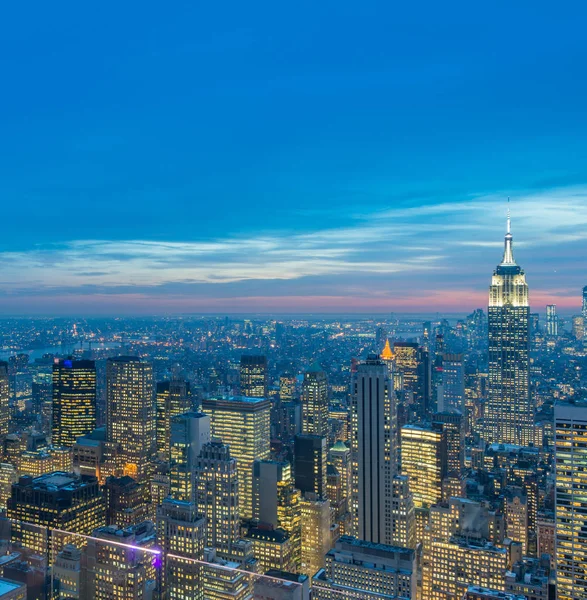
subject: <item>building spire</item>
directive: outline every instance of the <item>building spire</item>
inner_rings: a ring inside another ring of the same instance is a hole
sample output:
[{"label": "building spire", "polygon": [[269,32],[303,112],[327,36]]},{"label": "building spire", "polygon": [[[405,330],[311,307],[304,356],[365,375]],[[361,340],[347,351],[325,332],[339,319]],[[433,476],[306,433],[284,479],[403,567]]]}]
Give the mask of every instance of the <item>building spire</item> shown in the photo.
[{"label": "building spire", "polygon": [[507,225],[505,239],[505,244],[504,255],[501,265],[516,265],[513,255],[513,251],[512,244],[513,238],[511,232],[511,215],[509,206],[510,200],[508,196],[507,222]]}]

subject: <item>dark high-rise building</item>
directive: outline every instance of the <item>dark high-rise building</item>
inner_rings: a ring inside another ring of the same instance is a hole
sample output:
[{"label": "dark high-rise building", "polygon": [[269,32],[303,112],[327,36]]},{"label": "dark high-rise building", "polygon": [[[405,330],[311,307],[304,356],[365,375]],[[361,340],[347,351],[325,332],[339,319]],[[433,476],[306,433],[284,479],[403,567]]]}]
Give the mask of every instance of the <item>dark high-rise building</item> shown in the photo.
[{"label": "dark high-rise building", "polygon": [[582,300],[582,315],[587,321],[587,287],[586,285],[583,289]]},{"label": "dark high-rise building", "polygon": [[404,392],[411,395],[411,400],[413,404],[415,415],[420,420],[429,418],[431,411],[431,367],[430,354],[428,350],[420,346],[415,342],[394,342],[395,368],[402,375]]},{"label": "dark high-rise building", "polygon": [[107,364],[107,433],[108,441],[119,445],[123,462],[123,472],[141,483],[148,473],[155,449],[155,419],[152,364],[136,357],[122,356],[108,359]]},{"label": "dark high-rise building", "polygon": [[299,435],[295,437],[294,448],[295,459],[294,463],[295,477],[295,487],[303,493],[313,493],[320,497],[326,497],[326,478],[327,456],[326,439],[320,436],[312,435]]},{"label": "dark high-rise building", "polygon": [[8,428],[10,417],[10,394],[9,371],[9,367],[8,362],[0,361],[0,436],[4,436],[8,434]]},{"label": "dark high-rise building", "polygon": [[407,545],[413,544],[414,510],[406,479],[398,476],[397,454],[398,450],[397,412],[396,399],[388,367],[377,355],[371,355],[364,364],[359,365],[354,379],[351,438],[352,462],[352,502],[353,527],[358,538],[376,543],[401,543]]},{"label": "dark high-rise building", "polygon": [[464,466],[465,450],[465,421],[462,413],[456,412],[441,412],[434,415],[433,422],[433,427],[440,427],[445,433],[446,441],[447,473],[460,475]]},{"label": "dark high-rise building", "polygon": [[531,402],[529,387],[529,315],[528,288],[524,272],[515,262],[512,249],[512,238],[509,214],[503,260],[494,271],[490,288],[488,313],[489,319],[489,394],[485,412],[485,426],[483,434],[488,442],[517,444],[526,446],[533,440],[533,430],[534,408]]},{"label": "dark high-rise building", "polygon": [[309,435],[317,435],[323,437],[327,437],[328,433],[328,418],[329,414],[328,397],[328,383],[326,375],[319,365],[314,365],[305,373],[302,390],[302,433]]},{"label": "dark high-rise building", "polygon": [[257,355],[242,355],[240,365],[240,385],[241,395],[246,397],[267,398],[267,360],[265,356]]},{"label": "dark high-rise building", "polygon": [[172,417],[188,412],[192,409],[192,403],[190,385],[188,381],[177,379],[173,379],[169,381],[158,382],[156,388],[156,441],[157,451],[160,457],[165,461],[169,461],[170,443],[170,423]]},{"label": "dark high-rise building", "polygon": [[88,434],[96,428],[96,370],[94,361],[88,360],[73,360],[69,358],[54,361],[53,370],[52,445],[60,447],[72,447],[78,438]]},{"label": "dark high-rise building", "polygon": [[449,353],[442,355],[441,363],[442,375],[442,384],[441,393],[439,393],[439,403],[437,408],[439,412],[450,411],[455,411],[464,412],[465,408],[465,378],[463,358],[463,354],[457,354]]},{"label": "dark high-rise building", "polygon": [[110,526],[116,526],[121,529],[136,525],[144,521],[148,518],[147,511],[145,487],[137,482],[129,476],[118,477],[108,477],[104,486],[104,490],[106,499],[106,524]]}]

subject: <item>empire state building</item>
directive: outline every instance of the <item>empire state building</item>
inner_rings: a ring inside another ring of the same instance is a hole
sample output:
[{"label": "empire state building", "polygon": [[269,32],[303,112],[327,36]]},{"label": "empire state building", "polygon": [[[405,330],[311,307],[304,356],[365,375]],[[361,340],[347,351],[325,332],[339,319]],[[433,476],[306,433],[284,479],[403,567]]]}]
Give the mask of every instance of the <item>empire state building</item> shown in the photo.
[{"label": "empire state building", "polygon": [[510,217],[508,211],[507,228],[503,260],[494,271],[489,292],[489,305],[488,309],[489,329],[489,395],[485,413],[485,440],[491,443],[507,443],[527,446],[533,439],[534,410],[530,399],[529,386],[529,317],[528,288],[523,270],[517,264],[513,255]]}]

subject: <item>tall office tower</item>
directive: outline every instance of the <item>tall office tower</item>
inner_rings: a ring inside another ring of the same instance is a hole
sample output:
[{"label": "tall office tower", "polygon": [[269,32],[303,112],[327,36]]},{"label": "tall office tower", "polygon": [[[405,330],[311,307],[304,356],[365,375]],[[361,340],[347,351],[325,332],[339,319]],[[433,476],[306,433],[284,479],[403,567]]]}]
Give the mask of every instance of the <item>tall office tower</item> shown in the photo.
[{"label": "tall office tower", "polygon": [[583,289],[582,302],[582,315],[587,321],[587,287],[586,285]]},{"label": "tall office tower", "polygon": [[231,455],[237,460],[239,481],[239,493],[242,518],[252,518],[252,481],[253,463],[256,459],[263,460],[268,459],[270,454],[270,401],[265,398],[238,396],[236,397],[220,397],[203,400],[203,412],[210,416],[212,435],[219,438],[226,444],[230,446]]},{"label": "tall office tower", "polygon": [[529,506],[528,498],[523,489],[518,487],[514,487],[506,490],[505,497],[505,507],[506,533],[508,538],[522,545],[522,552],[524,556],[528,553],[528,528]]},{"label": "tall office tower", "polygon": [[169,381],[158,382],[156,386],[156,442],[157,452],[162,460],[166,461],[170,461],[170,425],[172,417],[188,412],[192,409],[192,402],[190,384],[187,380],[173,379]]},{"label": "tall office tower", "polygon": [[118,444],[124,465],[124,474],[132,477],[139,482],[148,477],[155,449],[155,422],[153,388],[153,375],[151,363],[143,361],[136,357],[123,356],[108,359],[106,368],[107,386],[107,435],[108,441]]},{"label": "tall office tower", "polygon": [[162,586],[165,591],[165,599],[170,600],[192,599],[199,600],[204,600],[202,585],[202,563],[197,561],[203,561],[206,539],[206,518],[198,512],[195,503],[175,500],[167,497],[157,509],[157,538],[163,552],[167,557]]},{"label": "tall office tower", "polygon": [[328,433],[328,417],[329,413],[328,390],[328,383],[326,375],[319,365],[315,363],[305,374],[302,389],[302,433],[306,435],[317,435],[321,437],[327,437]]},{"label": "tall office tower", "polygon": [[331,520],[331,510],[330,501],[326,499],[321,499],[312,494],[308,494],[301,500],[301,572],[310,577],[325,566],[324,558],[332,545]]},{"label": "tall office tower", "polygon": [[556,309],[556,305],[546,305],[546,315],[547,335],[550,337],[558,337],[558,318]]},{"label": "tall office tower", "polygon": [[465,408],[465,377],[463,359],[463,355],[447,353],[442,356],[442,405],[438,405],[438,412],[443,412],[458,411],[464,414]]},{"label": "tall office tower", "polygon": [[587,518],[587,504],[584,499],[587,485],[587,404],[560,403],[555,406],[555,454],[556,476],[556,545],[557,596],[559,600],[570,600],[578,598],[587,598],[587,578],[586,574],[587,556],[587,534],[584,529]]},{"label": "tall office tower", "polygon": [[431,385],[431,364],[429,351],[414,342],[394,342],[395,366],[396,370],[403,377],[403,390],[411,396],[414,408],[415,416],[420,419],[425,419],[429,417],[432,408],[431,403],[432,390]]},{"label": "tall office tower", "polygon": [[156,583],[153,562],[156,555],[149,551],[153,545],[155,534],[152,523],[147,522],[122,530],[112,526],[105,526],[96,529],[88,539],[82,560],[82,589],[81,598],[89,600],[101,600],[107,598],[121,600],[143,600],[152,596]]},{"label": "tall office tower", "polygon": [[418,508],[428,508],[442,500],[442,481],[446,474],[447,468],[446,434],[443,430],[442,426],[430,427],[415,425],[406,425],[401,430],[401,448],[402,472],[409,477],[409,484],[413,497],[414,505]]},{"label": "tall office tower", "polygon": [[294,375],[290,373],[285,373],[280,376],[279,384],[280,382],[280,391],[279,393],[281,401],[290,401],[294,399],[295,392],[296,386],[296,379]]},{"label": "tall office tower", "polygon": [[10,395],[9,372],[9,367],[8,363],[4,361],[0,361],[0,436],[6,436],[9,430],[10,412]]},{"label": "tall office tower", "polygon": [[294,446],[294,459],[295,487],[300,490],[302,494],[313,493],[320,497],[325,497],[326,493],[326,475],[327,459],[326,438],[315,435],[300,435],[295,437]]},{"label": "tall office tower", "polygon": [[206,516],[207,530],[207,547],[214,547],[221,553],[226,554],[230,553],[232,546],[239,536],[239,527],[240,523],[238,485],[237,462],[235,458],[231,457],[229,446],[219,441],[213,441],[204,445],[195,463],[195,502],[198,513]]},{"label": "tall office tower", "polygon": [[52,446],[72,448],[78,437],[88,434],[96,428],[96,369],[94,361],[88,360],[74,360],[70,359],[55,360],[53,371]]},{"label": "tall office tower", "polygon": [[267,524],[276,529],[280,528],[286,531],[289,536],[292,549],[292,557],[297,569],[301,564],[301,524],[300,491],[295,488],[290,463],[267,460],[253,462],[253,519],[258,519],[260,523]]},{"label": "tall office tower", "polygon": [[170,494],[175,500],[194,501],[195,488],[194,471],[197,459],[204,445],[210,442],[210,417],[204,413],[196,412],[189,412],[172,418],[170,424]]},{"label": "tall office tower", "polygon": [[348,536],[342,536],[325,556],[325,567],[312,577],[312,600],[328,600],[339,599],[358,600],[396,599],[416,600],[417,576],[416,551],[412,549],[369,542]]},{"label": "tall office tower", "polygon": [[43,555],[47,550],[45,528],[56,529],[73,533],[88,535],[95,529],[105,524],[105,514],[104,499],[97,480],[93,478],[80,479],[72,474],[61,472],[55,472],[35,478],[28,476],[22,476],[17,483],[13,484],[11,497],[7,501],[7,516],[12,522],[12,542]]},{"label": "tall office tower", "polygon": [[267,360],[265,356],[259,355],[242,355],[240,365],[240,391],[242,396],[257,398],[267,398],[267,391],[268,385],[267,380],[268,376],[267,369]]},{"label": "tall office tower", "polygon": [[[360,539],[376,543],[396,544],[396,527],[393,502],[397,502],[400,498],[393,498],[392,490],[397,473],[397,411],[394,392],[387,367],[377,355],[370,355],[365,363],[359,365],[354,380],[352,416],[352,494],[351,505],[354,524],[353,530]],[[405,519],[414,513],[406,504],[405,510],[396,505],[395,509],[405,513]],[[410,498],[407,493],[401,500],[409,504]]]},{"label": "tall office tower", "polygon": [[136,525],[148,519],[147,508],[147,496],[145,486],[138,483],[129,476],[118,477],[108,477],[104,486],[104,490],[106,499],[106,525],[111,526],[115,526],[121,529]]},{"label": "tall office tower", "polygon": [[515,262],[512,249],[512,235],[510,229],[510,220],[508,215],[507,228],[503,260],[494,271],[490,288],[488,313],[489,319],[489,395],[485,413],[485,427],[482,433],[488,443],[508,443],[526,446],[533,440],[534,408],[531,401],[529,386],[529,317],[528,288],[524,272]]},{"label": "tall office tower", "polygon": [[573,334],[576,340],[581,341],[585,336],[585,318],[582,316],[573,316],[572,327]]},{"label": "tall office tower", "polygon": [[342,493],[350,509],[350,504],[352,484],[352,467],[351,450],[341,441],[337,441],[329,451],[327,457],[328,463],[334,466],[340,475],[341,481],[341,487]]},{"label": "tall office tower", "polygon": [[434,414],[433,421],[433,428],[440,428],[445,432],[446,442],[446,458],[447,474],[459,476],[464,468],[465,450],[465,421],[463,415],[459,412],[443,412]]}]

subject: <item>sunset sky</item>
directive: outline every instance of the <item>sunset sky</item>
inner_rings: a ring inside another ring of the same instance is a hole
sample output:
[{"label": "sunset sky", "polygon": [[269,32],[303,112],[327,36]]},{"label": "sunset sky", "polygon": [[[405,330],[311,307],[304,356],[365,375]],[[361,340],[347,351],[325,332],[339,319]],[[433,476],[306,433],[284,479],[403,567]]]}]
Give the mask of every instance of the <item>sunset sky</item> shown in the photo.
[{"label": "sunset sky", "polygon": [[555,302],[564,311],[579,311],[581,289],[587,282],[587,39],[584,30],[587,7],[578,1],[552,15],[531,2],[477,4],[466,2],[441,3],[325,2],[172,3],[161,13],[161,3],[66,3],[68,11],[43,2],[4,7],[0,28],[2,91],[0,95],[0,314],[148,314],[197,312],[462,312],[486,306],[491,272],[501,259],[509,195],[516,260],[526,271],[533,311]]}]

